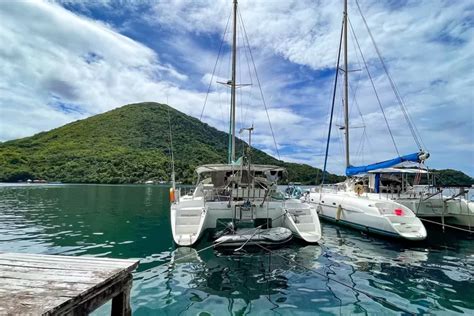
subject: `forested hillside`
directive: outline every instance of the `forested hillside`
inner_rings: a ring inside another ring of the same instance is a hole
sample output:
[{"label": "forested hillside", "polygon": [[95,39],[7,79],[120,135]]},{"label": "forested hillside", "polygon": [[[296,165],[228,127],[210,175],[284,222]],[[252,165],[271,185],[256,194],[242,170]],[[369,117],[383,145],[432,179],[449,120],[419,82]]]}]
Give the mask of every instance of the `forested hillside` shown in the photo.
[{"label": "forested hillside", "polygon": [[[149,180],[169,180],[170,170],[168,110],[170,115],[172,129],[177,180],[190,184],[193,180],[195,166],[206,163],[226,163],[228,135],[164,104],[152,103],[138,103],[124,106],[105,113],[71,123],[61,127],[26,138],[0,143],[0,181],[16,182],[31,179],[41,179],[71,183],[137,183]],[[289,163],[278,160],[257,149],[253,149],[253,159],[255,163],[280,165],[288,168],[288,181],[296,181],[308,184],[314,184],[317,177],[321,177],[321,171],[308,165]],[[328,182],[342,181],[343,177],[330,174],[326,177]],[[237,151],[241,152],[245,142],[237,140]]]}]

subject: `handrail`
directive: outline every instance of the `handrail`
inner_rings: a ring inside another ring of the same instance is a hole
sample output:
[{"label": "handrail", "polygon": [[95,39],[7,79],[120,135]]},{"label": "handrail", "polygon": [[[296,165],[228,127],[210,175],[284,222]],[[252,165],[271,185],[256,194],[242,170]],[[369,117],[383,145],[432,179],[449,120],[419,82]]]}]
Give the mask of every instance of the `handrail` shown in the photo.
[{"label": "handrail", "polygon": [[250,191],[246,188],[238,188],[234,189],[226,188],[207,188],[202,190],[203,196],[205,202],[214,201],[221,201],[240,200],[238,199],[255,201],[256,200],[262,200],[264,201],[271,197],[271,190],[263,188],[258,187],[256,188],[250,188]]},{"label": "handrail", "polygon": [[455,199],[460,196],[463,195],[464,195],[469,191],[462,188],[459,193],[455,194],[450,197],[446,199],[445,198],[445,202]]}]

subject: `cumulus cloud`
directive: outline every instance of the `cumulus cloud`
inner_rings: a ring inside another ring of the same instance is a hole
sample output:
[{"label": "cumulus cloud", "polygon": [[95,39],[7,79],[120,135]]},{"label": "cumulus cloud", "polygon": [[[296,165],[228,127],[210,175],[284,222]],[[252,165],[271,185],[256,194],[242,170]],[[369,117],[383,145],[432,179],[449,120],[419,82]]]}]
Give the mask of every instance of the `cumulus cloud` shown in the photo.
[{"label": "cumulus cloud", "polygon": [[175,87],[174,81],[185,81],[187,76],[178,72],[172,65],[160,63],[158,56],[153,50],[116,32],[110,27],[100,22],[80,17],[57,5],[43,2],[19,2],[0,4],[0,37],[3,43],[10,43],[0,48],[2,63],[0,70],[1,77],[6,78],[1,85],[1,100],[2,124],[0,136],[2,140],[25,136],[41,130],[52,128],[78,118],[102,112],[122,104],[141,101],[145,99],[159,99],[163,101],[164,92]]},{"label": "cumulus cloud", "polygon": [[[395,3],[366,0],[359,3],[392,75],[395,80],[428,150],[432,151],[431,165],[438,168],[449,167],[446,162],[456,152],[453,164],[473,175],[472,163],[474,156],[472,141],[474,114],[472,104],[473,96],[472,92],[473,80],[470,70],[474,69],[473,60],[472,16],[473,6],[469,1],[449,3],[428,1]],[[257,53],[259,64],[263,64],[264,90],[273,97],[272,107],[283,107],[305,118],[291,124],[275,124],[279,145],[304,143],[306,161],[321,166],[321,158],[313,158],[319,156],[326,132],[327,120],[327,108],[330,100],[331,78],[325,75],[325,83],[314,79],[320,72],[334,67],[342,14],[341,5],[324,1],[241,1],[240,7],[253,48]],[[351,119],[355,128],[351,132],[352,163],[360,163],[386,159],[397,154],[366,74],[351,73],[351,86],[359,86],[356,96],[360,110],[355,112],[355,104],[351,101]],[[182,34],[222,33],[225,26],[216,16],[227,17],[231,9],[227,0],[172,4],[168,1],[158,1],[148,21],[162,25],[176,26]],[[382,71],[376,54],[354,1],[350,1],[349,10],[350,18],[381,99],[389,125],[393,133],[400,153],[413,152],[417,149],[388,82]],[[285,61],[294,66],[290,71],[308,74],[307,70],[297,67],[308,67],[316,72],[306,85],[301,83],[304,79],[304,74],[293,80],[281,74],[287,70]],[[360,54],[356,52],[353,36],[350,36],[349,51],[350,69],[363,68]],[[342,156],[341,133],[337,131],[332,133],[337,137],[331,144],[331,160],[336,161]],[[357,151],[370,143],[372,148],[370,157]],[[263,148],[269,148],[268,134],[261,138]],[[300,160],[305,158],[288,152],[285,157]],[[358,111],[365,116],[364,129],[355,129],[362,124]],[[298,89],[291,89],[294,82],[299,83]],[[332,170],[343,172],[342,165]],[[447,133],[443,126],[449,126],[451,132]],[[341,113],[340,106],[337,112],[340,120]],[[281,117],[271,117],[278,122]],[[341,105],[340,95],[336,104]],[[457,136],[453,139],[449,133],[453,133]],[[274,63],[279,60],[283,66]]]},{"label": "cumulus cloud", "polygon": [[[22,137],[131,102],[156,101],[169,103],[187,114],[200,117],[219,43],[231,10],[231,2],[226,0],[125,2],[120,7],[107,0],[99,1],[0,3],[0,41],[10,44],[0,46],[0,75],[7,80],[0,82],[0,109],[1,115],[0,140]],[[431,167],[440,168],[459,168],[473,175],[474,148],[472,140],[474,115],[472,101],[474,40],[472,36],[472,15],[474,7],[470,1],[444,2],[421,1],[400,3],[361,0],[360,4],[384,58],[428,149],[432,151]],[[342,4],[327,1],[301,0],[273,1],[241,1],[240,6],[282,158],[322,166],[337,47],[342,17]],[[351,71],[351,152],[354,164],[389,158],[396,153],[366,74]],[[412,152],[417,149],[381,68],[354,1],[350,1],[350,18],[374,79],[400,153]],[[252,81],[253,86],[239,90],[238,127],[256,124],[255,145],[271,154],[277,154],[254,75],[242,66],[241,82]],[[204,113],[204,121],[226,132],[229,112],[228,88],[213,82]],[[341,95],[338,91],[336,102],[336,114],[330,153],[330,170],[341,173],[343,169],[342,132],[338,128],[342,121]],[[227,81],[230,36],[225,36],[226,46],[213,81]],[[350,69],[364,68],[351,35],[349,45]],[[93,12],[98,8],[110,13],[110,17],[101,21]],[[249,58],[241,52],[239,64],[245,65]],[[136,25],[149,33],[137,37]]]}]

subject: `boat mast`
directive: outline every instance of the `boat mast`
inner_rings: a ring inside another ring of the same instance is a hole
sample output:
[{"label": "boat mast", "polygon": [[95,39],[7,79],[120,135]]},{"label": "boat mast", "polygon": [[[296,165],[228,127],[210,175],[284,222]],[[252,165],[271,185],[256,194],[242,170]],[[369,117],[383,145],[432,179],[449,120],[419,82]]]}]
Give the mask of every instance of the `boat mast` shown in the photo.
[{"label": "boat mast", "polygon": [[232,67],[231,90],[231,99],[230,122],[230,128],[229,143],[230,147],[229,152],[228,163],[230,164],[235,161],[235,126],[236,92],[236,71],[237,39],[237,0],[233,0],[233,33],[232,56]]},{"label": "boat mast", "polygon": [[348,97],[348,45],[347,34],[348,26],[347,28],[348,20],[348,15],[347,0],[344,0],[344,19],[343,23],[344,27],[344,120],[345,142],[345,152],[346,168],[350,166],[349,145],[349,120]]}]

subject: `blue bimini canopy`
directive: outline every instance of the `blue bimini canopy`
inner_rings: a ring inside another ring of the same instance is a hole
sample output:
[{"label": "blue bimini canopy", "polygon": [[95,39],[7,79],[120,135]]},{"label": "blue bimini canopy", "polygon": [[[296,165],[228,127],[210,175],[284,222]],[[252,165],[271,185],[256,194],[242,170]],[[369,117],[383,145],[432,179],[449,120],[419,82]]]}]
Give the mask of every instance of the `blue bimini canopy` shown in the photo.
[{"label": "blue bimini canopy", "polygon": [[346,168],[346,175],[351,176],[359,174],[366,173],[370,171],[384,168],[388,168],[399,164],[400,163],[407,161],[420,163],[429,157],[429,154],[422,151],[420,152],[406,155],[402,156],[389,160],[368,165],[362,166],[350,166]]}]

